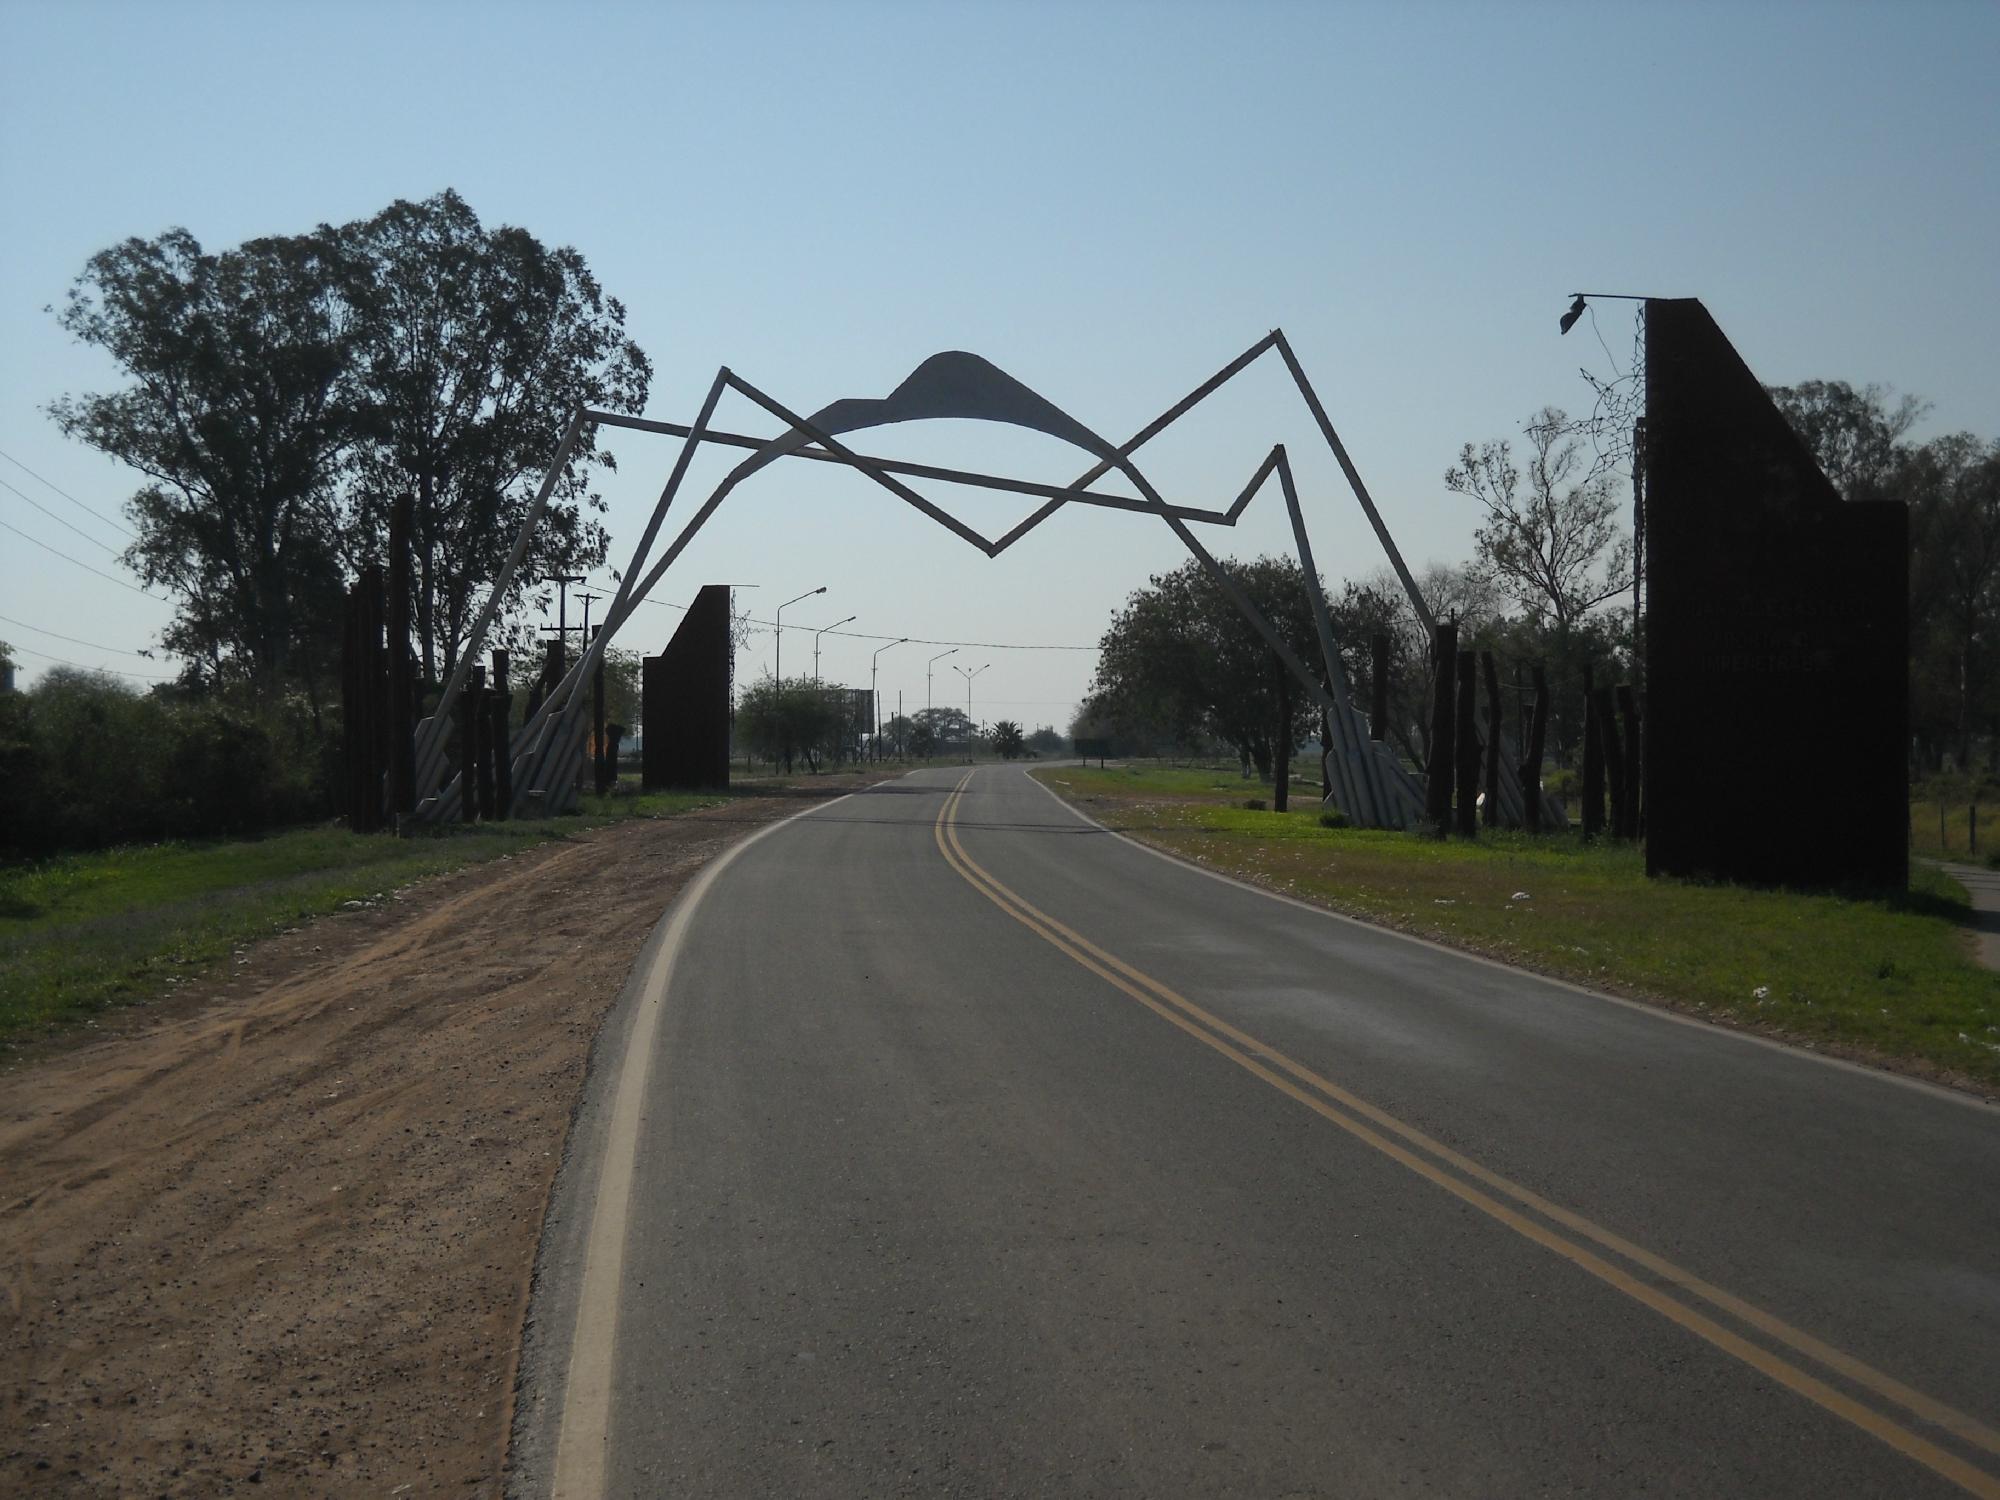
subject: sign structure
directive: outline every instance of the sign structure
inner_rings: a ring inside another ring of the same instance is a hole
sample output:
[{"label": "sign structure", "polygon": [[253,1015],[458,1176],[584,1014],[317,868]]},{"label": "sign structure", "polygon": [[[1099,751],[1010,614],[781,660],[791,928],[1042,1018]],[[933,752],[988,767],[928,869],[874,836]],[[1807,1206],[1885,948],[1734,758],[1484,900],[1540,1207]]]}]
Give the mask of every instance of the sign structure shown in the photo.
[{"label": "sign structure", "polygon": [[[432,792],[423,806],[434,816],[448,815],[460,792],[446,777],[443,728],[464,677],[572,450],[586,425],[614,426],[680,437],[684,444],[596,637],[575,666],[512,739],[511,758],[515,803],[562,811],[582,753],[585,688],[606,646],[719,506],[738,486],[780,458],[830,462],[851,467],[988,556],[996,556],[1066,505],[1081,504],[1148,514],[1164,522],[1260,635],[1330,725],[1328,771],[1338,806],[1362,826],[1415,828],[1423,816],[1422,787],[1385,744],[1372,739],[1347,683],[1322,590],[1307,588],[1319,646],[1315,664],[1301,659],[1194,534],[1189,523],[1229,526],[1274,476],[1282,490],[1300,565],[1308,581],[1319,577],[1285,446],[1275,444],[1226,510],[1167,503],[1133,459],[1138,450],[1267,353],[1281,359],[1427,631],[1433,618],[1368,491],[1282,331],[1274,329],[1125,442],[1116,446],[977,354],[951,350],[928,357],[886,397],[840,399],[805,418],[725,368],[718,371],[694,423],[683,425],[587,409],[575,411],[509,557],[471,633],[468,651],[418,735],[417,776]],[[1079,477],[1065,486],[856,453],[841,440],[849,433],[898,423],[938,419],[980,420],[1028,428],[1072,444],[1092,460]],[[1043,504],[1010,531],[988,538],[905,483],[908,478],[937,480],[1041,499]],[[698,448],[705,445],[751,450],[721,481],[649,569],[653,546]],[[733,392],[784,424],[778,436],[763,438],[719,430],[712,423],[720,399]],[[1503,761],[1499,798],[1504,822],[1522,823],[1523,793],[1512,763]],[[1138,494],[1102,492],[1091,486],[1116,471]],[[1544,799],[1543,827],[1563,827],[1561,807]]]},{"label": "sign structure", "polygon": [[704,585],[663,653],[642,662],[642,785],[646,789],[726,789],[729,784],[733,653],[731,643],[730,586]]},{"label": "sign structure", "polygon": [[1644,774],[1648,873],[1788,884],[1902,886],[1907,883],[1907,510],[1901,503],[1844,501],[1699,300],[1647,301],[1647,398],[1646,657],[1649,724]]}]

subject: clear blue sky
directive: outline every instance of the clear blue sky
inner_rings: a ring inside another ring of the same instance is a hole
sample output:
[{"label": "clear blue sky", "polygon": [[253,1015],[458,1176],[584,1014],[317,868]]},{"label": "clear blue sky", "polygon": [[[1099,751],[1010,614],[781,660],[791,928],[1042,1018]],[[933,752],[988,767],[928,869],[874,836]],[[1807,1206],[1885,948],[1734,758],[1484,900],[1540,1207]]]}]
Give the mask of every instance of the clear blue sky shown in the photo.
[{"label": "clear blue sky", "polygon": [[[722,362],[796,409],[885,391],[932,351],[974,349],[1117,442],[1273,325],[1285,327],[1412,562],[1466,556],[1474,517],[1440,482],[1460,442],[1508,433],[1539,404],[1588,405],[1576,366],[1610,363],[1588,324],[1558,340],[1555,320],[1575,288],[1702,297],[1762,378],[1882,381],[1935,402],[1927,429],[1999,434],[2000,8],[1989,4],[1546,5],[1034,4],[125,4],[0,0],[0,450],[109,516],[135,485],[129,472],[58,437],[41,410],[53,396],[115,384],[109,362],[68,342],[48,312],[92,251],[183,224],[210,247],[368,214],[392,200],[456,187],[482,216],[582,250],[657,364],[650,414],[686,421]],[[786,622],[953,640],[1091,644],[1122,597],[1183,554],[1156,520],[1073,510],[992,563],[859,479],[790,465],[741,492],[657,594],[681,602],[709,579],[756,583],[755,611],[825,582]],[[1274,440],[1291,445],[1328,577],[1370,572],[1380,558],[1290,391],[1268,370],[1145,454],[1148,474],[1171,497],[1199,503],[1230,495]],[[107,647],[145,647],[170,610],[0,531],[0,616]],[[1060,724],[1090,677],[1090,652],[966,651],[937,667],[994,662],[976,685],[976,714]],[[1056,442],[954,424],[874,433],[871,449],[1064,481],[1082,466]],[[674,455],[668,439],[624,439],[611,519],[620,564]],[[0,519],[114,576],[130,577],[104,552],[1,488]],[[0,636],[28,651],[147,674],[171,669],[0,622]],[[925,652],[906,645],[882,656],[884,697],[923,704]],[[1214,547],[1245,555],[1284,545],[1275,495]],[[123,539],[3,461],[0,479],[103,542]],[[865,686],[873,643],[827,636],[823,672]],[[941,492],[940,498],[997,529],[1021,512],[1012,500]],[[657,649],[677,617],[647,609],[625,643]],[[1630,355],[1629,317],[1607,303],[1601,330],[1621,363]],[[810,664],[810,640],[787,633],[788,671]],[[770,665],[767,635],[738,664],[742,675]],[[938,700],[963,703],[962,681],[939,675]],[[730,424],[769,430],[740,404]]]}]

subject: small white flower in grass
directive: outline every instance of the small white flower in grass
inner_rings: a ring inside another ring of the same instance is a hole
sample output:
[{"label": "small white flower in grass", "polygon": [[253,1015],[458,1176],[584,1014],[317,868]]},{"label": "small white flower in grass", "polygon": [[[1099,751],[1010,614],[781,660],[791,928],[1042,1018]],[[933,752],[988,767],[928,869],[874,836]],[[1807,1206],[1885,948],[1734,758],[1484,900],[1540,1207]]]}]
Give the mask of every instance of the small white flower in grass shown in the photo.
[{"label": "small white flower in grass", "polygon": [[1770,989],[1768,985],[1759,985],[1753,991],[1753,998],[1761,1001],[1768,998],[1770,994]]}]

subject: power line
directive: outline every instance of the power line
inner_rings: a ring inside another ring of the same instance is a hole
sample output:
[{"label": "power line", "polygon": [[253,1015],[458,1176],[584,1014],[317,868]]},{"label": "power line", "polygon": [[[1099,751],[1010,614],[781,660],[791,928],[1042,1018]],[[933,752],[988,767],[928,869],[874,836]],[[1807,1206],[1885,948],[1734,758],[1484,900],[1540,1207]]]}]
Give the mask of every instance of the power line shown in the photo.
[{"label": "power line", "polygon": [[8,454],[0,451],[0,459],[4,459],[46,486],[55,493],[101,521],[128,536],[136,538],[135,534],[121,524],[103,515],[73,496]]},{"label": "power line", "polygon": [[0,527],[12,532],[48,552],[88,572],[136,593],[164,602],[169,602],[146,589],[118,579],[76,559],[42,542],[4,520],[0,520]]},{"label": "power line", "polygon": [[12,647],[11,649],[52,662],[91,672],[104,672],[143,681],[166,682],[175,679],[155,674],[144,674],[103,667],[94,667],[24,647]]},{"label": "power line", "polygon": [[85,540],[116,557],[117,550],[84,532],[32,498],[4,479],[0,479],[0,486],[8,490],[46,516]]},{"label": "power line", "polygon": [[[883,642],[923,644],[993,650],[1050,651],[1099,651],[1099,645],[1003,643],[947,640],[828,630],[822,633],[848,638]],[[647,598],[642,602],[685,612],[690,606]],[[774,622],[758,620],[753,617],[743,617],[746,623],[771,631],[779,628]],[[812,627],[795,624],[791,629],[812,631]]]},{"label": "power line", "polygon": [[105,647],[100,644],[68,636],[0,614],[0,621],[24,629],[59,640],[97,650],[147,659],[151,659],[146,652],[134,651],[124,648]]}]

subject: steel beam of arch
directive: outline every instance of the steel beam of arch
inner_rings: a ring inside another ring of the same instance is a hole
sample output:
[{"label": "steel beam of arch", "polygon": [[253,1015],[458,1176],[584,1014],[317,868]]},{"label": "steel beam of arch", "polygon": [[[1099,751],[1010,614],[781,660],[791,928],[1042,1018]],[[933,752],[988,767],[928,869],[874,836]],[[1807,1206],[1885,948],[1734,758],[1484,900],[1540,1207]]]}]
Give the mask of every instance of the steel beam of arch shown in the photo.
[{"label": "steel beam of arch", "polygon": [[[517,804],[532,790],[541,790],[546,799],[550,786],[563,783],[548,776],[550,757],[568,758],[563,754],[574,733],[573,721],[581,709],[584,689],[615,635],[616,624],[630,616],[633,575],[643,566],[698,447],[706,439],[708,424],[731,378],[727,367],[720,367],[659,496],[606,615],[605,624],[579,654],[579,658],[516,737],[509,753],[514,754],[520,773],[514,777]],[[599,424],[614,415],[590,411],[584,414]]]},{"label": "steel beam of arch", "polygon": [[1281,330],[1273,330],[1272,339],[1331,451],[1334,455],[1404,587],[1413,609],[1428,633],[1434,628],[1432,615],[1374,502],[1317,395]]},{"label": "steel beam of arch", "polygon": [[610,643],[616,624],[629,617],[634,575],[643,567],[667,513],[677,495],[699,446],[708,439],[707,426],[731,377],[726,367],[719,369],[655,505],[604,618],[604,623],[543,706],[541,717],[570,711],[579,701],[588,679]]},{"label": "steel beam of arch", "polygon": [[[1059,504],[1042,509],[1048,513],[1067,500],[1086,505],[1151,514],[1151,507],[1142,499],[946,467],[857,454],[886,473],[930,479],[1004,492],[1049,498]],[[591,411],[588,417],[603,424],[671,436],[686,436],[691,430],[685,425]],[[738,448],[762,450],[774,440],[711,429],[703,434],[703,441]],[[1177,505],[1173,508],[1185,519],[1227,525],[1229,512]],[[802,448],[782,456],[852,467],[840,454],[813,448]]]},{"label": "steel beam of arch", "polygon": [[1339,805],[1371,826],[1386,821],[1387,799],[1372,773],[1378,768],[1363,759],[1358,749],[1358,727],[1346,678],[1332,630],[1330,617],[1305,525],[1293,475],[1282,444],[1273,451],[1325,665],[1326,682],[1338,707],[1330,717],[1330,729],[1339,739],[1337,758],[1346,790]]},{"label": "steel beam of arch", "polygon": [[573,412],[546,475],[524,519],[512,549],[478,617],[468,641],[428,723],[428,735],[420,730],[416,756],[419,796],[437,793],[437,774],[441,767],[448,715],[477,656],[502,599],[525,554],[531,538],[584,427],[585,413],[580,404]]}]

